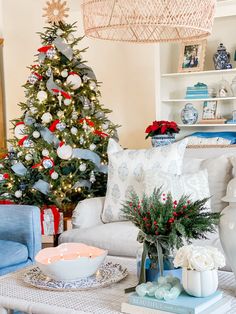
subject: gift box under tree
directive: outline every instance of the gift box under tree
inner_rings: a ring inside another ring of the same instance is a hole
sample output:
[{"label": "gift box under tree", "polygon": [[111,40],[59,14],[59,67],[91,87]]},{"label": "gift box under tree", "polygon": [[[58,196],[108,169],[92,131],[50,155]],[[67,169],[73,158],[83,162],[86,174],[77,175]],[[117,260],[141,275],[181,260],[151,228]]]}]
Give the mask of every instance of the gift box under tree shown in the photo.
[{"label": "gift box under tree", "polygon": [[41,223],[42,235],[48,235],[46,236],[59,234],[63,232],[63,213],[61,212],[59,212],[59,210],[56,206],[52,205],[46,206],[46,205],[42,208],[41,209]]}]

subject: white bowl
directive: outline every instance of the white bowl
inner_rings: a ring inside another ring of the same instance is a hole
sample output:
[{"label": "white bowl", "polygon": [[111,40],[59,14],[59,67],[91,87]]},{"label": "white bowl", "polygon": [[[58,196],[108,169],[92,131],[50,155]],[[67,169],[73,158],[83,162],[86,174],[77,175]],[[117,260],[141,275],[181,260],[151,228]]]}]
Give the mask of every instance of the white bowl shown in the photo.
[{"label": "white bowl", "polygon": [[41,270],[44,274],[53,279],[58,280],[68,281],[75,280],[91,276],[96,273],[99,267],[103,262],[107,255],[108,251],[93,247],[80,243],[64,243],[54,248],[47,248],[43,249],[35,256],[36,264]]}]

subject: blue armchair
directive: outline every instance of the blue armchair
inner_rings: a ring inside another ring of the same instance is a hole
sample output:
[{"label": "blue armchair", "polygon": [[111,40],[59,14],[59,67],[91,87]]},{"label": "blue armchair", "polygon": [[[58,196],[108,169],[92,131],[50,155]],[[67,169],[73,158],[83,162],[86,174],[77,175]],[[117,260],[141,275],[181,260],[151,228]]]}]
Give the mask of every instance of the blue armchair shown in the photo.
[{"label": "blue armchair", "polygon": [[34,262],[34,258],[41,247],[41,236],[40,209],[34,206],[22,205],[0,205],[0,275],[3,275],[29,265]]}]

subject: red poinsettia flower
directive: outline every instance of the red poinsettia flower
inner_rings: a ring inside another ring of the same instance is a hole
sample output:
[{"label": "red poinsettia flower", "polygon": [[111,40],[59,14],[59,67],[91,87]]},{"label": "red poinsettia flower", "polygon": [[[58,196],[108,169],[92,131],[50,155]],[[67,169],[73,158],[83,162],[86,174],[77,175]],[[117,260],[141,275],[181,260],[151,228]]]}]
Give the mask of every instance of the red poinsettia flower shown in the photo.
[{"label": "red poinsettia flower", "polygon": [[152,137],[156,135],[163,134],[168,134],[179,133],[180,130],[178,126],[175,121],[169,121],[162,120],[158,121],[153,121],[152,125],[150,125],[146,128],[145,133],[147,133],[146,140],[148,137]]}]

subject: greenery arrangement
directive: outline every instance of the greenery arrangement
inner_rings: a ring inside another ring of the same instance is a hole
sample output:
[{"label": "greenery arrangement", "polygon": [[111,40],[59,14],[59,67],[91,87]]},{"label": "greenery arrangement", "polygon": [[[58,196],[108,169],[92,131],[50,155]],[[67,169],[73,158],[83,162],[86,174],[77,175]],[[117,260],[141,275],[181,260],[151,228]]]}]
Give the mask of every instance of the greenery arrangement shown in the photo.
[{"label": "greenery arrangement", "polygon": [[84,50],[76,48],[83,38],[76,38],[74,34],[77,29],[76,24],[68,24],[61,21],[57,23],[51,23],[40,35],[42,45],[38,50],[35,63],[29,67],[30,73],[27,81],[24,85],[26,100],[19,104],[22,111],[22,116],[13,121],[14,137],[10,142],[12,148],[0,162],[0,200],[9,200],[17,204],[33,204],[39,206],[55,204],[62,210],[69,204],[77,202],[85,198],[105,195],[107,178],[107,144],[110,137],[117,138],[116,125],[111,122],[107,115],[110,111],[101,104],[100,97],[99,84],[94,73],[91,68],[87,66],[82,56]]},{"label": "greenery arrangement", "polygon": [[221,213],[214,213],[206,210],[205,205],[208,199],[199,200],[192,202],[187,195],[183,195],[179,201],[173,200],[171,194],[163,194],[160,188],[154,190],[151,196],[144,195],[141,199],[133,192],[130,197],[125,203],[122,209],[124,217],[130,221],[139,228],[138,241],[143,244],[143,251],[140,282],[146,282],[144,265],[147,255],[154,264],[158,264],[161,275],[163,274],[163,258],[168,257],[173,249],[177,249],[183,246],[186,240],[189,244],[192,239],[197,239],[206,238],[206,233],[211,232],[215,232],[215,227],[219,222]]},{"label": "greenery arrangement", "polygon": [[159,121],[153,121],[152,125],[149,125],[146,129],[145,133],[147,133],[146,140],[148,137],[152,137],[156,135],[172,134],[179,133],[180,129],[176,123],[177,122],[171,121],[166,121],[163,120]]}]

